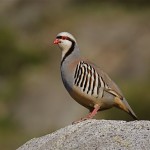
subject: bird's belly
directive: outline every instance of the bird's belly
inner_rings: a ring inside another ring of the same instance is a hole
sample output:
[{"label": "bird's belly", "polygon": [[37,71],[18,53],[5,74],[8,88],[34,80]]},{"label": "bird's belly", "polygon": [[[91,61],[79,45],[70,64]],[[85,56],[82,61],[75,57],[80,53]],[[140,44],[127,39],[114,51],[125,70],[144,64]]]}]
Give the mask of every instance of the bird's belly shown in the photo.
[{"label": "bird's belly", "polygon": [[74,99],[80,104],[85,107],[89,109],[93,108],[95,103],[96,103],[94,99],[92,98],[86,97],[86,96],[82,94],[82,95],[78,93],[72,92],[74,93],[71,92],[70,94],[72,97]]},{"label": "bird's belly", "polygon": [[80,104],[85,107],[89,109],[93,109],[96,104],[100,105],[100,110],[104,110],[112,107],[113,105],[113,104],[112,100],[107,100],[103,98],[97,97],[93,95],[89,94],[91,93],[87,94],[87,93],[82,91],[81,89],[76,86],[74,86],[74,90],[69,92],[73,99],[74,99]]}]

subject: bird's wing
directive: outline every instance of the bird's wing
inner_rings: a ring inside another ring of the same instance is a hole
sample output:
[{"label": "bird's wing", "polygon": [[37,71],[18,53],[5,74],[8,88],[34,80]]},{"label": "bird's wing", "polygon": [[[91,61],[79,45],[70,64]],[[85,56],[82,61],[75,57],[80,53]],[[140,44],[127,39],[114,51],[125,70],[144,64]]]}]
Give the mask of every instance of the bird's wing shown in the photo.
[{"label": "bird's wing", "polygon": [[105,90],[109,90],[107,91],[111,93],[114,94],[112,93],[117,94],[117,96],[119,96],[122,100],[123,96],[123,95],[121,91],[118,86],[117,86],[113,80],[111,80],[111,78],[103,71],[99,69],[98,74],[99,72],[100,77],[101,75],[107,85],[108,87],[109,88]]},{"label": "bird's wing", "polygon": [[111,78],[102,70],[97,66],[94,64],[88,61],[87,61],[91,66],[95,68],[95,69],[99,75],[101,78],[102,76],[102,78],[106,85],[104,89],[105,91],[110,93],[115,96],[120,97],[118,98],[123,99],[124,96],[123,95],[121,91],[118,86],[117,86],[113,80],[111,80]]}]

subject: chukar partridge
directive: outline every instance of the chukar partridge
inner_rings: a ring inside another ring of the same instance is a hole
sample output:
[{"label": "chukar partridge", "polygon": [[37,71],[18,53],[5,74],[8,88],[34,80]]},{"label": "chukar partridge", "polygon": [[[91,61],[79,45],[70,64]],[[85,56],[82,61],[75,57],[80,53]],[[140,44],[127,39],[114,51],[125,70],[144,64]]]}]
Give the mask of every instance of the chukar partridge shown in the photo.
[{"label": "chukar partridge", "polygon": [[111,80],[109,76],[98,67],[92,63],[84,59],[80,56],[80,51],[77,43],[76,40],[70,33],[66,32],[63,32],[59,33],[53,43],[58,45],[62,52],[61,65],[60,67],[61,71],[61,76],[65,87],[73,99],[74,99],[80,104],[89,109],[90,113],[86,117],[81,119],[80,121],[92,118],[96,115],[97,112],[103,110],[108,109],[114,107],[120,108],[120,109],[125,111],[135,119],[137,119],[137,117],[133,111],[124,97],[122,93],[116,84]]}]

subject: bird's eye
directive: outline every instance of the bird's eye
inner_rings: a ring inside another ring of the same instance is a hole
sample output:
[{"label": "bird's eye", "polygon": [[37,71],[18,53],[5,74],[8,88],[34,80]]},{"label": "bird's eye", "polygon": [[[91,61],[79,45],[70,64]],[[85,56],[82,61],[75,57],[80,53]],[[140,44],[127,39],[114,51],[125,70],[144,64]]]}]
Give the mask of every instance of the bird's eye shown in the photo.
[{"label": "bird's eye", "polygon": [[62,36],[62,38],[63,40],[67,40],[69,38],[66,36]]}]

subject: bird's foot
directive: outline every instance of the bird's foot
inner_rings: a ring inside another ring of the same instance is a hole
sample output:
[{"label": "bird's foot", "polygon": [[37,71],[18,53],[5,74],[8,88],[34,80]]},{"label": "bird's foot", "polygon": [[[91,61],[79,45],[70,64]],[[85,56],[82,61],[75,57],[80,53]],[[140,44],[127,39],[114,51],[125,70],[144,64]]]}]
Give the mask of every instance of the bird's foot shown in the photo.
[{"label": "bird's foot", "polygon": [[83,121],[90,119],[92,119],[96,114],[100,107],[97,103],[94,107],[93,111],[92,111],[85,117],[80,119],[80,120],[72,122],[72,124],[76,124]]},{"label": "bird's foot", "polygon": [[80,120],[74,121],[73,120],[72,124],[76,124],[86,120],[91,119],[90,117],[86,117],[82,118]]}]

